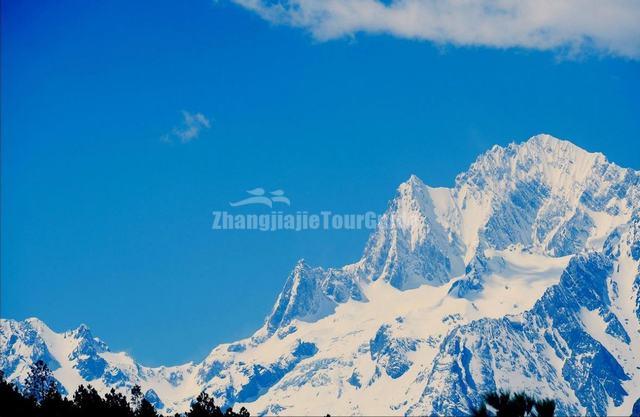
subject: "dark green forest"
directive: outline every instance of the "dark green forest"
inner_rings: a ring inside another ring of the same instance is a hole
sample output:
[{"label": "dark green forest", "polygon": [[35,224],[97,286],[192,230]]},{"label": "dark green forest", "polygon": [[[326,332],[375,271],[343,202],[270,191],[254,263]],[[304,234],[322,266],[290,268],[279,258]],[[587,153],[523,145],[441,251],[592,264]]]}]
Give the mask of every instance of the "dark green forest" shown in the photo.
[{"label": "dark green forest", "polygon": [[[0,370],[0,417],[157,417],[161,416],[151,403],[144,397],[140,386],[133,386],[130,399],[113,389],[103,397],[90,385],[81,385],[70,398],[64,398],[61,394],[56,381],[52,376],[51,372],[44,362],[38,361],[31,368],[22,390],[5,380],[4,375]],[[207,393],[203,392],[192,402],[189,412],[174,415],[180,417],[250,417],[249,412],[243,407],[236,413],[231,407],[223,411]]]},{"label": "dark green forest", "polygon": [[[80,385],[70,398],[63,397],[60,393],[60,389],[50,370],[43,361],[39,361],[31,366],[30,371],[21,389],[5,380],[4,375],[0,370],[0,417],[160,417],[161,415],[143,395],[140,386],[132,387],[130,399],[113,389],[103,397],[90,385]],[[483,404],[471,412],[472,417],[525,417],[529,416],[542,417],[554,417],[555,401],[546,399],[540,401],[524,393],[511,393],[507,391],[485,394]],[[174,417],[249,417],[250,413],[243,407],[237,412],[230,408],[222,410],[207,393],[203,392],[192,402],[189,412],[178,414]]]}]

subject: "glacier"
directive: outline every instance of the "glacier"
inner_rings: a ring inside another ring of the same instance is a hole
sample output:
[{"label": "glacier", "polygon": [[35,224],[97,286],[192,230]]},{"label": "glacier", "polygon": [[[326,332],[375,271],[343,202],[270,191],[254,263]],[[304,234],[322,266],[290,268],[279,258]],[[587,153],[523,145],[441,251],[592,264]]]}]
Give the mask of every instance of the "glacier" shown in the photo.
[{"label": "glacier", "polygon": [[0,368],[8,379],[21,386],[32,363],[42,358],[49,366],[64,393],[72,393],[79,384],[90,384],[103,393],[113,387],[126,394],[138,383],[149,400],[165,414],[186,410],[200,391],[207,390],[222,407],[242,406],[259,415],[468,415],[487,391],[499,389],[521,390],[558,401],[557,415],[629,415],[640,412],[640,172],[610,163],[602,153],[592,153],[549,135],[537,135],[522,143],[494,147],[478,157],[467,171],[457,176],[453,188],[432,188],[413,175],[400,185],[357,262],[338,268],[314,267],[301,260],[294,267],[263,326],[247,339],[217,346],[200,362],[168,367],[145,367],[123,352],[113,352],[85,326],[58,334],[37,318],[20,321],[2,318],[0,322]]}]

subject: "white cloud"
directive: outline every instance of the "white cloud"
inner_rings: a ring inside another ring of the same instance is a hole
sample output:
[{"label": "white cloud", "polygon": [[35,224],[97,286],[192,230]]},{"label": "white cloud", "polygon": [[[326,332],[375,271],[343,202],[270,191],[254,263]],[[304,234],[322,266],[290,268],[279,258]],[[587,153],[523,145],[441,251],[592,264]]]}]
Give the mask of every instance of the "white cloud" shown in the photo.
[{"label": "white cloud", "polygon": [[542,50],[559,50],[569,54],[579,54],[589,51],[635,59],[640,58],[640,0],[385,0],[233,0],[238,4],[257,13],[263,18],[273,23],[284,24],[309,30],[315,38],[322,41],[354,34],[358,32],[385,33],[404,38],[426,40],[441,44],[472,45],[502,48],[518,47]]},{"label": "white cloud", "polygon": [[182,143],[187,143],[197,138],[203,129],[209,129],[211,124],[209,120],[203,113],[191,113],[187,111],[183,111],[181,112],[183,119],[180,125],[173,128],[170,134],[167,134],[162,137],[162,141],[171,143],[173,138],[177,138]]}]

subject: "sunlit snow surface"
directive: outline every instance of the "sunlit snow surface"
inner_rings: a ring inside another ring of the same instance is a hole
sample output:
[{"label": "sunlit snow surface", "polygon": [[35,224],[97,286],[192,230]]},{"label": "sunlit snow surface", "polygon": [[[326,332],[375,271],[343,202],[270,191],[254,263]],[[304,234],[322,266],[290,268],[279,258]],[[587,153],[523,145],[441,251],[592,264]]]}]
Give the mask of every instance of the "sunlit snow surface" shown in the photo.
[{"label": "sunlit snow surface", "polygon": [[150,400],[165,413],[184,410],[203,388],[215,396],[219,405],[245,406],[254,414],[465,415],[487,390],[503,389],[521,390],[557,399],[559,415],[629,415],[640,393],[640,174],[609,163],[603,155],[587,152],[567,142],[541,134],[521,144],[495,147],[479,157],[468,171],[456,177],[455,188],[430,188],[414,176],[401,185],[358,262],[341,268],[323,269],[300,262],[295,266],[263,327],[248,339],[216,347],[202,362],[173,367],[146,368],[124,353],[113,353],[84,326],[59,335],[35,318],[21,322],[2,320],[0,331],[0,366],[11,381],[22,382],[32,361],[45,359],[67,392],[73,392],[79,383],[90,383],[102,392],[114,386],[126,393],[133,384],[140,384]]}]

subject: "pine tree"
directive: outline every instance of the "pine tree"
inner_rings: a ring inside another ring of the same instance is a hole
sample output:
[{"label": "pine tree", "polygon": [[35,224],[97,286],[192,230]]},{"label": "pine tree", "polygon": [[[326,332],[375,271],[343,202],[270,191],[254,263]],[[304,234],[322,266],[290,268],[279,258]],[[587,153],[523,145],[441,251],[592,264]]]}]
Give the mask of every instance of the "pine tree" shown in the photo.
[{"label": "pine tree", "polygon": [[223,415],[219,407],[214,404],[214,399],[207,394],[204,390],[196,399],[194,402],[192,402],[190,411],[186,415],[186,417],[222,417]]},{"label": "pine tree", "polygon": [[138,417],[159,417],[159,416],[154,407],[146,398],[144,398],[140,401],[140,405],[136,412],[135,416]]},{"label": "pine tree", "polygon": [[28,397],[33,398],[35,402],[39,404],[46,396],[50,386],[54,381],[51,371],[44,361],[38,360],[31,366],[27,377],[25,381],[25,395]]},{"label": "pine tree", "polygon": [[131,405],[134,410],[138,410],[140,408],[142,399],[143,398],[142,391],[140,386],[136,384],[131,389]]},{"label": "pine tree", "polygon": [[153,405],[143,396],[141,388],[139,385],[134,385],[131,390],[132,400],[132,406],[135,411],[135,417],[157,417],[159,416]]},{"label": "pine tree", "polygon": [[[479,408],[472,410],[471,416],[476,417],[486,417],[490,416],[501,417],[525,417],[533,415],[540,417],[553,417],[555,410],[555,401],[547,399],[540,401],[522,392],[513,394],[507,391],[488,393],[484,397],[484,402]],[[487,405],[491,407],[492,411],[488,410]]]},{"label": "pine tree", "polygon": [[73,399],[74,406],[78,415],[96,417],[107,414],[104,412],[105,408],[104,401],[97,392],[91,385],[84,387],[84,385],[80,385],[74,394]]},{"label": "pine tree", "polygon": [[472,417],[489,417],[489,413],[485,404],[482,404],[480,407],[472,411]]},{"label": "pine tree", "polygon": [[14,385],[6,381],[4,377],[4,373],[0,370],[0,415],[5,416],[15,416],[30,417],[36,415],[36,404],[34,400],[23,395],[16,389]]},{"label": "pine tree", "polygon": [[116,392],[113,387],[107,395],[106,393],[104,402],[106,411],[109,416],[116,417],[133,417],[134,414],[128,403],[126,398],[123,394]]},{"label": "pine tree", "polygon": [[53,381],[50,385],[44,398],[40,404],[40,411],[39,415],[42,417],[66,417],[72,414],[73,406],[72,402],[62,397],[56,384]]},{"label": "pine tree", "polygon": [[553,417],[555,412],[555,408],[556,406],[555,401],[547,399],[540,401],[536,402],[535,407],[536,412],[538,417]]}]

